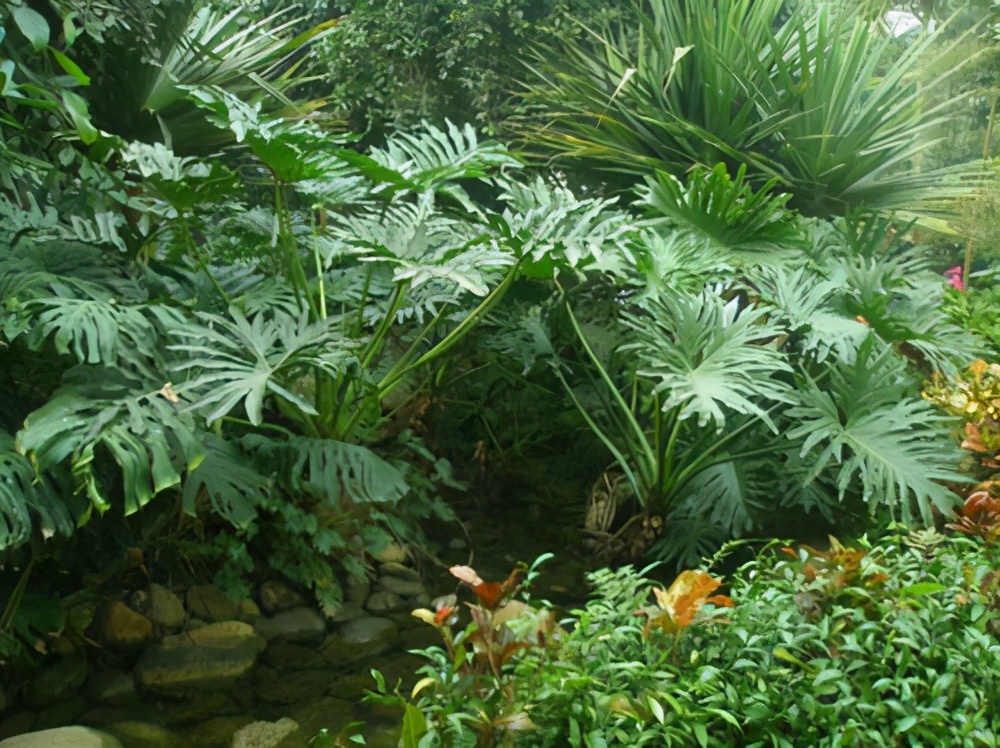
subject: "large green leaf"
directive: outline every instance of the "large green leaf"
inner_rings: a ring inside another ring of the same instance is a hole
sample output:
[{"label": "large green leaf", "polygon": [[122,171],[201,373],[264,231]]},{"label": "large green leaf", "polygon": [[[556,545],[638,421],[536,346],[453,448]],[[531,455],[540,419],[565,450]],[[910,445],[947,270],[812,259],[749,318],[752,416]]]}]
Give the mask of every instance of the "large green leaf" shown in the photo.
[{"label": "large green leaf", "polygon": [[248,450],[257,455],[261,463],[273,469],[283,484],[294,492],[303,492],[322,498],[332,507],[342,509],[361,503],[395,504],[410,490],[401,471],[367,447],[328,439],[295,437],[280,441],[257,435],[249,435],[242,439]]},{"label": "large green leaf", "polygon": [[67,536],[72,533],[75,523],[72,497],[63,497],[47,475],[38,476],[29,460],[16,451],[14,437],[0,429],[0,556],[9,549],[16,547],[28,541],[33,527],[37,526],[43,538],[59,535]]},{"label": "large green leaf", "polygon": [[247,458],[240,453],[232,443],[218,438],[208,438],[206,442],[205,458],[184,479],[182,495],[185,512],[193,516],[197,515],[200,503],[206,499],[215,513],[239,528],[245,528],[256,518],[260,495],[270,489],[270,481],[253,467]]},{"label": "large green leaf", "polygon": [[178,412],[176,406],[156,387],[129,380],[113,369],[77,367],[66,374],[67,383],[40,408],[29,415],[17,437],[18,448],[42,470],[70,466],[80,490],[85,490],[93,506],[102,512],[110,507],[109,490],[102,482],[96,461],[102,449],[119,466],[122,475],[125,515],[134,513],[158,494],[179,484],[185,472],[196,467],[204,457],[204,451],[191,419]]},{"label": "large green leaf", "polygon": [[194,371],[195,377],[176,386],[178,393],[193,393],[197,399],[188,409],[206,411],[207,422],[211,423],[225,416],[238,406],[242,405],[250,422],[259,426],[263,421],[264,400],[269,396],[278,397],[303,414],[316,415],[316,409],[304,397],[291,389],[294,381],[311,371],[332,378],[352,361],[353,344],[336,333],[330,320],[311,324],[305,313],[295,317],[279,312],[269,315],[262,312],[249,319],[234,308],[227,317],[201,312],[196,315],[196,321],[174,328],[172,335],[187,342],[170,345],[169,349],[189,355],[173,365],[179,372]]},{"label": "large green leaf", "polygon": [[653,381],[655,392],[661,394],[663,411],[678,409],[682,419],[695,418],[702,427],[711,423],[718,429],[725,428],[727,412],[752,415],[777,430],[766,409],[775,403],[791,401],[791,388],[775,375],[792,371],[784,356],[767,342],[785,333],[785,329],[769,320],[767,307],[741,309],[739,297],[727,302],[721,297],[722,289],[709,288],[697,295],[665,293],[662,299],[650,299],[644,303],[646,314],[627,316],[627,324],[635,331],[637,340],[623,348],[639,357],[638,374]]},{"label": "large green leaf", "polygon": [[948,428],[950,420],[913,393],[913,387],[898,357],[889,349],[876,354],[873,339],[863,344],[854,364],[832,367],[822,385],[807,377],[800,393],[801,404],[788,410],[786,415],[798,423],[787,433],[790,439],[802,441],[800,456],[813,465],[808,481],[827,469],[833,472],[841,496],[858,485],[872,511],[882,503],[905,522],[915,521],[914,505],[923,523],[933,524],[934,509],[950,515],[960,500],[943,482],[961,482],[967,479],[956,471],[959,454]]}]

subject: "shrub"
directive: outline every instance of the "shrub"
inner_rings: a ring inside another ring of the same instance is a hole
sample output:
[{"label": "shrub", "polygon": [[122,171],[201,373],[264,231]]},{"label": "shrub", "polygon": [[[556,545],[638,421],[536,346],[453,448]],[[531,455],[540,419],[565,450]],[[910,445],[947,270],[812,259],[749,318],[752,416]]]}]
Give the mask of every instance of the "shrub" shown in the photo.
[{"label": "shrub", "polygon": [[[593,573],[594,598],[562,624],[561,636],[547,646],[529,648],[507,669],[505,714],[518,716],[518,728],[494,739],[504,745],[559,746],[984,746],[997,744],[999,645],[995,636],[997,572],[990,549],[971,539],[925,531],[846,548],[835,541],[827,551],[770,547],[735,573],[728,589],[734,607],[700,607],[714,586],[705,572],[686,572],[687,587],[699,601],[693,616],[680,613],[676,587],[655,593],[659,606],[647,608],[653,583],[630,567]],[[452,698],[453,681],[431,678],[419,684],[418,700],[408,710],[431,714],[445,704],[460,713],[463,703]],[[472,745],[469,734],[459,735],[474,715],[451,713],[425,725],[449,724],[453,731],[434,745]]]}]

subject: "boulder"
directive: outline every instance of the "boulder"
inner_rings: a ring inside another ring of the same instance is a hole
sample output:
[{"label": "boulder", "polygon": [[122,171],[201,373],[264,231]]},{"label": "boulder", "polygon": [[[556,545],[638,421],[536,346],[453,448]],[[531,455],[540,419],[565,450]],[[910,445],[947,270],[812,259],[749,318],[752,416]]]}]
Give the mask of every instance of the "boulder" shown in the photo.
[{"label": "boulder", "polygon": [[261,616],[261,610],[255,601],[250,598],[244,598],[239,602],[237,615],[239,620],[250,622]]},{"label": "boulder", "polygon": [[372,582],[366,575],[359,577],[351,577],[344,588],[344,597],[346,601],[362,604],[366,601],[371,592]]},{"label": "boulder", "polygon": [[393,645],[398,635],[398,627],[389,619],[378,617],[362,617],[341,624],[336,632],[327,637],[320,648],[320,652],[327,661],[334,665],[344,665],[383,653]]},{"label": "boulder", "polygon": [[37,722],[37,713],[27,710],[20,710],[12,713],[0,721],[0,741],[10,737],[20,735],[28,732],[34,729]]},{"label": "boulder", "polygon": [[216,717],[199,725],[190,731],[188,744],[189,748],[229,748],[233,737],[238,730],[253,722],[254,718],[247,716]]},{"label": "boulder", "polygon": [[50,666],[41,671],[37,677],[29,684],[24,693],[25,699],[29,705],[37,707],[62,701],[76,694],[82,687],[87,678],[88,666],[86,659],[78,655],[58,659]]},{"label": "boulder", "polygon": [[327,633],[326,623],[321,615],[310,607],[301,606],[276,613],[273,617],[260,617],[255,621],[254,626],[258,634],[268,640],[282,640],[294,642],[321,641]]},{"label": "boulder", "polygon": [[85,690],[87,696],[91,703],[112,706],[130,706],[138,703],[138,698],[133,677],[128,674],[113,670],[98,669],[90,674]]},{"label": "boulder", "polygon": [[187,748],[189,742],[176,733],[158,724],[140,721],[114,723],[105,729],[119,739],[124,748]]},{"label": "boulder", "polygon": [[111,735],[91,728],[75,726],[52,729],[20,735],[0,741],[0,748],[123,748],[121,742]]},{"label": "boulder", "polygon": [[186,613],[184,605],[179,596],[164,586],[154,583],[149,585],[148,592],[148,604],[147,615],[152,622],[163,630],[170,632],[177,630],[183,625],[186,618]]},{"label": "boulder", "polygon": [[297,731],[299,726],[296,722],[288,718],[283,718],[277,722],[253,722],[239,729],[233,736],[231,743],[231,748],[274,748],[287,736]]},{"label": "boulder", "polygon": [[161,705],[163,709],[160,713],[171,723],[196,723],[223,716],[235,716],[241,714],[241,708],[236,702],[232,695],[221,693],[210,693],[189,700],[165,702]]},{"label": "boulder", "polygon": [[258,591],[258,599],[262,610],[266,613],[272,615],[278,612],[300,606],[305,603],[303,596],[283,583],[274,580],[262,583]]},{"label": "boulder", "polygon": [[404,610],[407,606],[406,602],[397,594],[388,590],[380,590],[371,594],[365,606],[368,611],[374,615],[379,616],[390,614]]},{"label": "boulder", "polygon": [[253,627],[243,622],[230,621],[207,625],[197,630],[166,637],[160,644],[146,648],[134,670],[136,685],[141,690],[161,695],[179,697],[228,690],[242,677],[248,674],[266,645],[266,641],[255,633]]},{"label": "boulder", "polygon": [[139,649],[153,638],[153,623],[145,616],[131,609],[121,601],[111,600],[102,604],[91,626],[92,635],[100,643],[110,649],[118,651]]},{"label": "boulder", "polygon": [[418,572],[412,568],[396,562],[387,562],[380,565],[379,570],[380,576],[388,576],[411,581],[421,582],[421,578]]},{"label": "boulder", "polygon": [[280,675],[275,669],[258,667],[255,671],[253,687],[253,692],[258,702],[269,704],[293,704],[306,701],[324,693],[337,676],[332,671],[315,669],[299,671]]},{"label": "boulder", "polygon": [[342,604],[330,618],[333,623],[341,623],[365,616],[365,612],[362,606],[362,602],[353,601],[349,601]]},{"label": "boulder", "polygon": [[406,598],[410,598],[425,594],[425,588],[421,582],[410,579],[402,579],[392,576],[381,576],[379,579],[379,586],[384,589]]},{"label": "boulder", "polygon": [[219,622],[236,620],[239,609],[239,602],[231,599],[214,585],[199,585],[190,588],[186,595],[187,608],[192,615],[210,622]]},{"label": "boulder", "polygon": [[39,710],[37,722],[33,728],[37,731],[78,724],[81,716],[87,710],[87,703],[83,695],[77,694],[62,701],[51,704]]}]

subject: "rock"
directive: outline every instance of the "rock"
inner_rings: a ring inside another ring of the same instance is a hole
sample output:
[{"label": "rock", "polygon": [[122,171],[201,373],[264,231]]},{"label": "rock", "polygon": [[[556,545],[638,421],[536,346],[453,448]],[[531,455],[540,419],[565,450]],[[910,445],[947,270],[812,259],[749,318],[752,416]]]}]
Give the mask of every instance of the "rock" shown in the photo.
[{"label": "rock", "polygon": [[373,554],[374,559],[381,563],[403,563],[407,558],[409,554],[408,550],[401,545],[395,542],[391,542],[381,550]]},{"label": "rock", "polygon": [[117,737],[125,748],[185,748],[189,745],[188,741],[172,731],[160,725],[141,721],[114,723],[105,729]]},{"label": "rock", "polygon": [[367,599],[371,592],[372,581],[366,576],[361,577],[352,577],[345,587],[345,592],[344,597],[347,602],[353,602],[362,605]]},{"label": "rock", "polygon": [[334,665],[344,665],[383,653],[393,645],[398,633],[398,627],[389,619],[378,617],[361,617],[342,624],[336,632],[328,636],[320,648],[320,652],[327,661]]},{"label": "rock", "polygon": [[290,588],[282,582],[274,581],[263,582],[258,591],[258,599],[262,610],[270,615],[303,605],[305,601],[302,595]]},{"label": "rock", "polygon": [[138,703],[134,680],[130,675],[117,671],[101,669],[91,673],[86,685],[85,692],[91,703],[113,706],[130,706]]},{"label": "rock", "polygon": [[364,616],[365,612],[362,606],[362,602],[356,602],[350,601],[343,604],[331,618],[330,620],[335,623],[343,623]]},{"label": "rock", "polygon": [[212,719],[198,726],[189,732],[188,736],[190,748],[229,748],[234,735],[238,730],[254,721],[252,717],[246,716],[231,716]]},{"label": "rock", "polygon": [[389,576],[383,576],[379,578],[379,586],[387,590],[403,597],[410,598],[425,594],[425,588],[421,582]]},{"label": "rock", "polygon": [[39,711],[35,729],[42,730],[72,725],[78,723],[80,717],[87,710],[87,703],[82,695],[77,694],[63,701],[49,705]]},{"label": "rock", "polygon": [[142,690],[166,696],[193,696],[201,693],[228,690],[252,669],[259,655],[266,645],[265,640],[255,634],[252,626],[242,622],[231,621],[211,624],[197,630],[166,637],[160,644],[148,648],[142,655],[134,670],[136,685]]},{"label": "rock", "polygon": [[201,696],[197,698],[179,702],[172,702],[164,705],[166,709],[164,716],[172,723],[193,723],[206,721],[214,717],[227,716],[234,716],[240,714],[240,707],[231,695],[220,693],[213,693]]},{"label": "rock", "polygon": [[278,744],[278,748],[299,748],[307,744],[316,733],[325,728],[334,736],[355,719],[354,710],[354,705],[350,702],[329,697],[319,699],[312,698],[298,710],[293,713],[293,718],[299,725],[299,729],[286,737]]},{"label": "rock", "polygon": [[367,692],[376,688],[376,682],[370,674],[355,674],[351,675],[339,676],[328,685],[327,692],[330,696],[347,700],[353,703],[360,703]]},{"label": "rock", "polygon": [[239,609],[239,603],[229,598],[214,585],[199,585],[190,588],[186,595],[187,608],[192,615],[210,622],[219,622],[235,620]]},{"label": "rock", "polygon": [[412,568],[396,562],[388,562],[380,565],[379,572],[381,576],[388,576],[411,581],[421,582],[421,578],[418,572]]},{"label": "rock", "polygon": [[285,641],[278,640],[269,643],[267,648],[262,656],[261,661],[281,672],[310,669],[316,667],[318,661],[322,663],[322,657],[318,655],[315,646],[305,646]]},{"label": "rock", "polygon": [[87,660],[80,656],[72,656],[56,660],[53,664],[42,671],[27,687],[24,694],[25,699],[29,705],[37,707],[65,700],[76,693],[83,685],[86,680],[88,672]]},{"label": "rock", "polygon": [[134,650],[140,648],[153,638],[153,624],[148,618],[130,608],[122,602],[115,600],[104,602],[99,610],[91,627],[93,637],[100,643],[112,650]]},{"label": "rock", "polygon": [[100,706],[89,709],[78,718],[77,723],[81,725],[103,729],[108,725],[117,723],[138,721],[157,722],[162,722],[159,712],[154,712],[148,704],[144,705],[140,704],[132,707],[122,707]]},{"label": "rock", "polygon": [[398,612],[405,609],[407,605],[401,596],[388,590],[380,590],[371,594],[365,606],[368,611],[374,615],[378,616]]},{"label": "rock", "polygon": [[20,735],[0,741],[0,748],[123,748],[121,742],[111,735],[104,732],[81,726],[72,726],[52,729]]},{"label": "rock", "polygon": [[255,601],[249,598],[244,598],[239,602],[237,614],[238,619],[243,621],[250,622],[261,616],[261,610]]},{"label": "rock", "polygon": [[336,676],[328,670],[306,670],[285,674],[281,674],[274,669],[257,667],[252,691],[259,702],[270,704],[293,704],[305,701],[324,693]]},{"label": "rock", "polygon": [[10,737],[26,733],[33,729],[37,721],[37,713],[26,710],[21,710],[11,714],[0,722],[0,741]]},{"label": "rock", "polygon": [[299,726],[296,722],[288,718],[283,718],[277,722],[253,722],[238,730],[232,737],[231,748],[274,748],[287,736],[297,731]]},{"label": "rock", "polygon": [[322,640],[327,633],[327,626],[321,615],[311,608],[302,606],[282,611],[277,613],[271,618],[261,617],[256,620],[254,626],[258,634],[268,640],[282,640],[296,642]]},{"label": "rock", "polygon": [[169,632],[175,631],[183,625],[186,618],[185,608],[179,596],[162,585],[153,583],[148,586],[148,606],[147,615],[152,622],[160,628]]}]

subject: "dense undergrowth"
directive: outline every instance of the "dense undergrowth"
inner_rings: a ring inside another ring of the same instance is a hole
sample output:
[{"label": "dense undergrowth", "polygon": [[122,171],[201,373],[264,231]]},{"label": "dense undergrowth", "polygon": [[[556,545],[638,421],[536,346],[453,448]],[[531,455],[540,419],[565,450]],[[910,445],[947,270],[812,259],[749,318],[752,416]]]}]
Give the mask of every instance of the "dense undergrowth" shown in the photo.
[{"label": "dense undergrowth", "polygon": [[[431,559],[454,536],[452,496],[471,487],[484,517],[517,510],[537,523],[547,516],[537,488],[573,453],[579,512],[595,565],[648,558],[691,569],[734,538],[822,526],[847,535],[892,525],[955,527],[990,540],[975,515],[992,497],[997,448],[997,323],[988,224],[994,106],[982,113],[995,27],[975,2],[932,9],[953,23],[897,35],[874,11],[860,17],[851,2],[648,3],[610,13],[589,2],[429,3],[392,22],[394,3],[338,3],[300,15],[270,3],[1,1],[0,29],[0,567],[9,597],[0,620],[0,660],[16,668],[41,661],[45,635],[63,626],[63,609],[37,600],[155,580],[212,578],[234,596],[260,575],[281,575],[335,613],[345,581],[371,573],[372,554],[395,539]],[[879,542],[862,557],[843,552],[858,575],[828,591],[813,561],[765,554],[730,581],[734,608],[677,636],[628,619],[645,593],[629,570],[595,576],[601,594],[559,644],[574,657],[540,664],[518,646],[517,709],[496,718],[530,717],[537,740],[650,730],[646,742],[777,743],[837,723],[857,745],[899,734],[980,740],[990,721],[969,682],[986,667],[988,602],[992,555],[969,542],[927,535]],[[910,659],[888,675],[886,650],[902,662],[915,635],[941,638],[939,660],[970,671],[914,700]],[[983,162],[947,160],[936,138],[960,119],[984,138]],[[603,666],[625,679],[619,694],[572,667],[610,657],[607,640],[623,649]],[[685,685],[685,703],[647,698],[656,678]],[[446,35],[407,46],[430,20],[450,24]],[[516,41],[517,57],[497,58],[500,37]],[[504,143],[451,116],[512,138]],[[864,667],[839,662],[851,646]],[[972,516],[955,515],[971,493]],[[793,706],[792,690],[813,698]]]}]

